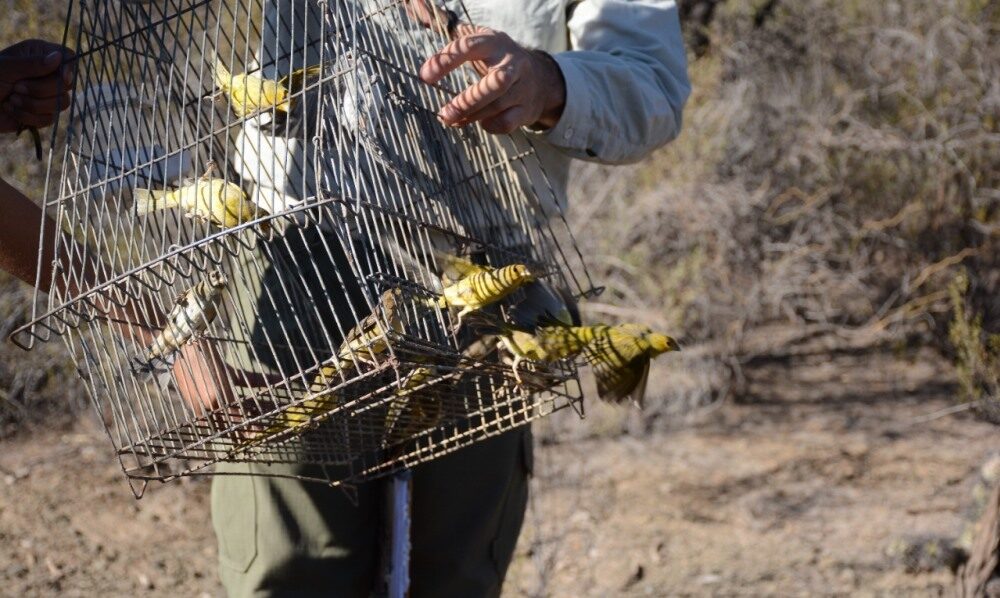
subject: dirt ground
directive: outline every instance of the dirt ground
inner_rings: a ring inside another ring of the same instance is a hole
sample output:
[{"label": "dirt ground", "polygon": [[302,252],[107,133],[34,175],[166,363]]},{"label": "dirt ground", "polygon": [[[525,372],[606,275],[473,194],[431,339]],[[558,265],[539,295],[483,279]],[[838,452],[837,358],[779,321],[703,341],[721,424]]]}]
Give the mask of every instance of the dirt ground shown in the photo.
[{"label": "dirt ground", "polygon": [[[641,437],[585,435],[586,426],[555,426],[540,430],[534,496],[505,594],[512,596],[819,595],[940,595],[952,582],[948,569],[911,575],[885,555],[892,540],[915,532],[956,536],[964,524],[979,466],[1000,447],[997,429],[962,415],[926,417],[953,404],[941,369],[927,363],[863,356],[838,364],[829,360],[760,372],[753,379],[759,401],[718,406],[677,423],[676,428]],[[133,499],[115,463],[109,461],[107,440],[88,417],[68,430],[38,432],[0,443],[0,594],[16,596],[65,595],[217,596],[222,592],[215,576],[215,548],[207,513],[208,482],[191,481],[151,486],[141,502]]]}]

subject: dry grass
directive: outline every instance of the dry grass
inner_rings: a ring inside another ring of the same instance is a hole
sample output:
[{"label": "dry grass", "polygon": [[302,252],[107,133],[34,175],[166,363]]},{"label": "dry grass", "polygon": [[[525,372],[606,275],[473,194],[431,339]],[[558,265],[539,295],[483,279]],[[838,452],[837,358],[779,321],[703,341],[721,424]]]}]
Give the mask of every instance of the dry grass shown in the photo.
[{"label": "dry grass", "polygon": [[968,311],[982,322],[981,342],[1000,329],[1000,91],[1000,9],[996,2],[922,0],[902,3],[833,2],[826,0],[760,3],[731,0],[720,7],[708,31],[710,50],[691,64],[695,87],[681,138],[645,164],[626,171],[590,167],[578,180],[584,191],[574,194],[573,223],[608,294],[586,308],[591,317],[639,319],[681,333],[696,355],[671,367],[689,377],[693,368],[707,370],[671,386],[652,411],[654,415],[679,401],[688,406],[726,396],[746,397],[745,369],[762,359],[794,353],[803,342],[822,337],[828,351],[891,347],[909,350],[925,344],[953,353],[947,333],[952,311],[947,286],[959,266],[969,271]]}]

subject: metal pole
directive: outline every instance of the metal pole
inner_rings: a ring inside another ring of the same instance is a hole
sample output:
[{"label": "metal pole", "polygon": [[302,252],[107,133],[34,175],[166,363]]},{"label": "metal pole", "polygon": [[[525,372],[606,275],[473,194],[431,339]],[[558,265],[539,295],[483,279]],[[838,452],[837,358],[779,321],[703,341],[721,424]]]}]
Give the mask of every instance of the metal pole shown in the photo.
[{"label": "metal pole", "polygon": [[403,598],[407,595],[409,587],[410,537],[410,486],[412,482],[412,473],[410,469],[405,469],[393,475],[391,485],[391,503],[390,538],[391,546],[390,553],[388,593],[388,598]]}]

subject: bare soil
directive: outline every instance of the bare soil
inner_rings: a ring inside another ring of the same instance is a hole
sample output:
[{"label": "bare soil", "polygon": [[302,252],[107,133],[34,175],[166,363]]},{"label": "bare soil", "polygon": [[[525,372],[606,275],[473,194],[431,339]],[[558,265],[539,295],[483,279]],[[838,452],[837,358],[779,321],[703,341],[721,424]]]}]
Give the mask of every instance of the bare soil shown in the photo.
[{"label": "bare soil", "polygon": [[[931,418],[927,416],[954,404],[945,370],[929,362],[866,355],[766,368],[754,373],[755,403],[721,405],[648,436],[586,436],[587,422],[569,428],[564,420],[538,429],[537,471],[531,509],[506,588],[509,596],[820,595],[941,595],[953,582],[947,569],[909,575],[885,554],[891,541],[919,532],[956,537],[967,520],[971,489],[980,464],[1000,447],[997,429],[962,414]],[[63,431],[41,430],[0,444],[0,593],[17,596],[60,595],[220,596],[215,571],[215,546],[208,518],[208,482],[187,481],[151,486],[142,500],[134,500],[115,463],[110,460],[106,439],[89,417]],[[603,416],[595,406],[589,420]]]}]

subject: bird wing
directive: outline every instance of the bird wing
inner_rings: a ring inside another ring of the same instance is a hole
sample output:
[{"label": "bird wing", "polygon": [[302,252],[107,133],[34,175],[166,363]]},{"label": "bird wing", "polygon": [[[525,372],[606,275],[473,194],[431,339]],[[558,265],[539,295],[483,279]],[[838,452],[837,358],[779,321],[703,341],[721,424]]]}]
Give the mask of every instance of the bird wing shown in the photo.
[{"label": "bird wing", "polygon": [[536,280],[522,287],[523,293],[523,298],[513,305],[509,313],[512,324],[516,327],[527,330],[532,330],[541,326],[557,325],[574,326],[574,320],[571,307],[564,294],[547,282],[542,280]]},{"label": "bird wing", "polygon": [[644,407],[644,402],[647,384],[649,375],[651,360],[649,357],[641,360],[642,361],[641,370],[641,376],[638,383],[628,397],[641,409]]},{"label": "bird wing", "polygon": [[587,346],[587,358],[593,370],[597,383],[599,397],[604,400],[617,403],[621,402],[637,388],[642,380],[644,369],[648,367],[649,358],[642,349],[638,338],[612,327],[596,338]]},{"label": "bird wing", "polygon": [[322,72],[324,64],[312,65],[298,69],[286,75],[279,80],[279,83],[291,92],[299,91],[303,88],[307,79],[320,76]]}]

